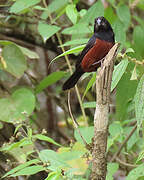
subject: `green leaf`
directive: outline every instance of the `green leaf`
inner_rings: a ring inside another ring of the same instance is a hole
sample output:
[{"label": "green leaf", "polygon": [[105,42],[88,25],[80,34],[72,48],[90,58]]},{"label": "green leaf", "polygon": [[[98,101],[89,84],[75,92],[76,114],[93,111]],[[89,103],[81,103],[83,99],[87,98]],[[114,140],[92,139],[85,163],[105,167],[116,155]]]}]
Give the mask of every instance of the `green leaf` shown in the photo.
[{"label": "green leaf", "polygon": [[124,53],[134,53],[135,52],[134,49],[130,48],[126,49],[126,52]]},{"label": "green leaf", "polygon": [[136,162],[137,163],[144,158],[144,150],[142,150],[139,154],[139,155]]},{"label": "green leaf", "polygon": [[117,139],[117,135],[116,137],[111,137],[113,138],[109,137],[107,143],[107,152],[108,152],[111,146],[115,144],[115,140]]},{"label": "green leaf", "polygon": [[50,4],[47,9],[48,9],[49,13],[52,13],[60,9],[60,8],[64,8],[64,7],[68,2],[68,0],[53,0]]},{"label": "green leaf", "polygon": [[85,9],[81,9],[79,12],[79,16],[82,18],[87,12],[87,10]]},{"label": "green leaf", "polygon": [[[83,137],[86,141],[88,144],[92,142],[91,141],[94,135],[94,127],[92,126],[90,127],[80,127],[79,129]],[[74,136],[79,143],[80,141],[83,145],[83,140],[82,140],[80,135],[79,134],[77,130],[74,131]]]},{"label": "green leaf", "polygon": [[93,73],[93,75],[86,88],[84,94],[82,98],[83,99],[88,91],[92,86],[96,80],[96,73]]},{"label": "green leaf", "polygon": [[9,176],[12,177],[13,177],[25,175],[32,175],[37,173],[41,171],[45,171],[45,168],[41,165],[35,165],[28,167],[24,168],[21,170]]},{"label": "green leaf", "polygon": [[133,180],[131,179],[136,180],[138,180],[138,178],[143,177],[144,177],[144,164],[139,165],[136,169],[135,167],[133,170],[132,169],[126,178],[126,180]]},{"label": "green leaf", "polygon": [[42,90],[55,83],[67,74],[63,71],[56,71],[58,72],[54,72],[49,75],[42,80],[36,87],[35,91],[37,92],[35,93],[40,93]]},{"label": "green leaf", "polygon": [[45,8],[41,6],[37,5],[38,6],[34,6],[34,9],[44,11],[48,8]]},{"label": "green leaf", "polygon": [[10,8],[10,13],[18,13],[28,8],[30,8],[30,7],[35,5],[39,3],[41,1],[39,0],[17,0]]},{"label": "green leaf", "polygon": [[7,177],[5,176],[9,176],[17,172],[18,171],[19,171],[23,169],[28,166],[33,165],[31,164],[36,164],[40,162],[40,160],[36,159],[32,159],[34,160],[31,160],[20,165],[15,168],[14,168],[5,174],[2,178]]},{"label": "green leaf", "polygon": [[78,46],[67,51],[66,51],[53,59],[51,62],[51,63],[55,61],[57,59],[63,56],[70,54],[77,53],[81,51],[82,51],[85,46],[86,45],[82,45]]},{"label": "green leaf", "polygon": [[23,53],[25,55],[31,59],[38,59],[39,58],[38,54],[33,51],[32,51],[27,48],[17,45],[21,50]]},{"label": "green leaf", "polygon": [[4,98],[0,99],[0,120],[7,122],[15,123],[18,122],[25,120],[33,111],[35,107],[35,97],[31,90],[24,88],[23,88],[16,90],[10,97],[6,98]]},{"label": "green leaf", "polygon": [[38,30],[43,39],[43,40],[45,43],[47,39],[48,39],[60,30],[60,27],[54,25],[50,25],[40,22],[38,26]]},{"label": "green leaf", "polygon": [[[127,143],[127,150],[129,153],[129,151],[134,149],[132,149],[133,147],[139,139],[139,136],[137,132],[135,131],[130,138]],[[127,127],[124,129],[125,133],[124,131],[125,135],[125,139],[129,133],[130,135],[131,130],[132,132],[133,127]]]},{"label": "green leaf", "polygon": [[27,138],[24,138],[19,141],[15,143],[12,143],[7,145],[7,144],[0,148],[0,151],[6,151],[9,152],[7,151],[11,152],[14,148],[15,149],[19,147],[30,145],[32,144],[32,141]]},{"label": "green leaf", "polygon": [[78,14],[76,7],[74,4],[68,4],[66,8],[66,13],[68,17],[74,25],[75,23],[76,25]]},{"label": "green leaf", "polygon": [[139,132],[140,129],[140,125],[141,127],[142,122],[144,119],[144,75],[143,75],[140,80],[136,91],[135,100],[135,109],[137,124],[137,128]]},{"label": "green leaf", "polygon": [[19,131],[18,130],[24,125],[20,124],[16,126],[15,127],[14,135],[17,135],[15,134]]},{"label": "green leaf", "polygon": [[89,39],[85,38],[81,39],[75,39],[67,42],[60,46],[61,47],[75,45],[86,44],[87,43]]},{"label": "green leaf", "polygon": [[137,85],[137,81],[131,81],[130,79],[131,75],[130,71],[131,71],[130,67],[131,65],[130,62],[127,68],[127,72],[124,73],[118,84],[116,88],[116,93],[117,91],[116,96],[116,115],[119,120],[121,120],[125,118],[127,118],[128,114],[127,115],[127,110],[129,105],[133,99],[136,91]]},{"label": "green leaf", "polygon": [[61,176],[61,172],[59,171],[55,171],[57,172],[52,172],[48,174],[48,177],[44,180],[63,180],[63,178]]},{"label": "green leaf", "polygon": [[19,78],[24,74],[24,72],[27,68],[26,61],[25,57],[19,47],[18,47],[14,44],[11,44],[7,45],[3,48],[2,55],[6,63],[7,67],[6,66],[5,71],[9,72],[10,73],[16,77]]},{"label": "green leaf", "polygon": [[79,23],[77,24],[76,24],[71,27],[69,27],[63,30],[62,33],[63,34],[69,35],[74,34],[83,34],[92,33],[93,31],[94,30],[89,27],[91,26],[89,26],[85,23]]},{"label": "green leaf", "polygon": [[132,72],[132,74],[130,80],[137,80],[138,79],[137,75],[138,77],[136,69],[136,64]]},{"label": "green leaf", "polygon": [[35,135],[32,137],[40,140],[46,141],[50,143],[54,144],[58,146],[62,146],[61,145],[57,143],[51,138],[41,134],[36,134],[38,135]]},{"label": "green leaf", "polygon": [[32,59],[38,59],[39,58],[38,54],[33,51],[29,50],[29,49],[16,44],[13,42],[5,40],[0,40],[0,44],[4,46],[13,44],[17,46],[19,49],[20,47],[20,49],[24,55],[25,55]]},{"label": "green leaf", "polygon": [[107,168],[108,174],[107,172],[106,180],[113,180],[113,176],[116,171],[118,170],[119,166],[117,163],[108,163]]},{"label": "green leaf", "polygon": [[129,27],[131,16],[130,11],[128,6],[123,4],[124,5],[117,6],[116,12],[117,10],[117,14],[119,18],[123,23],[124,24],[126,29]]},{"label": "green leaf", "polygon": [[115,40],[123,45],[125,44],[126,40],[126,31],[124,29],[123,24],[118,18],[112,25],[113,31],[114,29],[115,36]]},{"label": "green leaf", "polygon": [[87,12],[79,22],[82,23],[90,23],[94,24],[94,19],[98,17],[99,16],[103,16],[104,14],[104,7],[101,1],[100,0],[98,1],[91,6],[88,10]]},{"label": "green leaf", "polygon": [[140,26],[135,26],[133,33],[133,39],[134,43],[133,48],[136,54],[137,59],[138,58],[140,58],[144,57],[144,48],[143,44],[144,40],[144,35],[143,31],[144,33],[144,28],[143,28]]},{"label": "green leaf", "polygon": [[126,58],[122,60],[118,65],[114,67],[113,75],[112,78],[111,91],[115,90],[114,89],[117,85],[121,78],[125,72],[129,62],[128,59],[126,59]]},{"label": "green leaf", "polygon": [[96,102],[94,101],[92,102],[87,102],[83,103],[83,108],[96,108]]},{"label": "green leaf", "polygon": [[13,44],[17,45],[15,43],[10,41],[4,40],[0,40],[0,44],[4,46]]},{"label": "green leaf", "polygon": [[50,167],[53,171],[57,171],[59,168],[66,167],[70,167],[64,160],[60,158],[59,154],[54,151],[50,150],[42,150],[41,152],[40,150],[39,156],[41,160],[45,163],[51,162],[50,163],[51,166]]},{"label": "green leaf", "polygon": [[114,140],[119,140],[117,141],[122,142],[123,138],[124,138],[123,133],[124,135],[122,126],[119,121],[115,121],[117,122],[112,122],[114,123],[110,124],[109,128],[109,132],[111,136]]},{"label": "green leaf", "polygon": [[84,155],[86,153],[83,151],[71,151],[67,152],[63,152],[59,154],[60,159],[63,159],[64,161],[68,161],[76,159],[78,159]]},{"label": "green leaf", "polygon": [[110,23],[111,24],[115,21],[117,17],[116,16],[114,10],[111,6],[109,6],[105,9],[104,13],[104,17],[106,17],[106,18]]}]

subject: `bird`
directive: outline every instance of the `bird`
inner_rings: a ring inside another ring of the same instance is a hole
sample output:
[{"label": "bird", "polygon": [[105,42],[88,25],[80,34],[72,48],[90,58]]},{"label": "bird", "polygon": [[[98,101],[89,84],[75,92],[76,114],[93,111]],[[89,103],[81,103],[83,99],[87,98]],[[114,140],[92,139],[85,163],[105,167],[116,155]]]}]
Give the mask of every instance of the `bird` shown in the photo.
[{"label": "bird", "polygon": [[94,27],[94,33],[92,37],[89,40],[85,47],[80,54],[75,66],[75,71],[63,85],[62,89],[64,90],[68,90],[72,88],[73,88],[80,78],[85,72],[95,72],[101,65],[104,58],[108,53],[115,43],[115,36],[112,28],[110,24],[106,18],[102,16],[95,18]]}]

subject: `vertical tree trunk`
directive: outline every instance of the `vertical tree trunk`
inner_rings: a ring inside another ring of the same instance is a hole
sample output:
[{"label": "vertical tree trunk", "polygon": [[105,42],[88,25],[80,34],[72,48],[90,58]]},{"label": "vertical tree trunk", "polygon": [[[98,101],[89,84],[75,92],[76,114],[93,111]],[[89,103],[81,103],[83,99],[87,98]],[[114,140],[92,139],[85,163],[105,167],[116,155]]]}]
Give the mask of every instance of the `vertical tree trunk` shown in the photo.
[{"label": "vertical tree trunk", "polygon": [[92,163],[92,170],[91,179],[94,180],[105,180],[106,176],[107,165],[106,154],[107,145],[108,125],[108,119],[110,94],[111,86],[112,76],[114,65],[114,61],[117,51],[119,44],[115,44],[106,57],[103,64],[101,69],[100,70],[97,74],[96,82],[96,86],[97,100],[95,113],[94,120],[94,130],[93,147],[92,158],[93,156]]}]

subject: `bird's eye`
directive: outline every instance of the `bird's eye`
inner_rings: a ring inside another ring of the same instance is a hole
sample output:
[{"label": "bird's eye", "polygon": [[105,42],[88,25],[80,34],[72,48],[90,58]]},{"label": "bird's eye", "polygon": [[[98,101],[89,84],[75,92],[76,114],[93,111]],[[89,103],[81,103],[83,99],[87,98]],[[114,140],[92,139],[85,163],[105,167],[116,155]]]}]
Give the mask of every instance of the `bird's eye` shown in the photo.
[{"label": "bird's eye", "polygon": [[103,26],[106,31],[107,29],[108,28],[106,23],[104,22],[103,21],[102,26]]}]

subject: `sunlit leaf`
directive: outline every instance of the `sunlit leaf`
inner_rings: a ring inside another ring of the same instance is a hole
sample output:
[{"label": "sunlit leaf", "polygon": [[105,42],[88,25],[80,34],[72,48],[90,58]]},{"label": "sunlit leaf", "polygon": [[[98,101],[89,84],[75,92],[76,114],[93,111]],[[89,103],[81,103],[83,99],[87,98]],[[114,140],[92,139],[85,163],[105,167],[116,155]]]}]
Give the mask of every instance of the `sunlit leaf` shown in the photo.
[{"label": "sunlit leaf", "polygon": [[66,13],[68,17],[72,22],[74,25],[77,21],[78,13],[75,5],[73,4],[68,4],[66,8]]},{"label": "sunlit leaf", "polygon": [[125,50],[127,51],[124,53],[134,53],[135,52],[133,48],[129,48]]},{"label": "sunlit leaf", "polygon": [[23,53],[23,54],[27,56],[31,59],[38,59],[39,58],[38,54],[33,51],[32,51],[27,48],[17,45],[21,50]]},{"label": "sunlit leaf", "polygon": [[63,8],[64,8],[64,7],[68,2],[68,0],[55,0],[51,1],[51,2],[48,7],[47,10],[48,8],[49,13],[51,13],[58,10],[58,9]]},{"label": "sunlit leaf", "polygon": [[127,59],[123,59],[118,65],[114,67],[113,75],[112,78],[111,91],[113,91],[113,90],[117,85],[121,78],[125,72],[129,62]]},{"label": "sunlit leaf", "polygon": [[141,177],[144,177],[144,164],[143,163],[140,165],[136,168],[135,168],[129,172],[128,177],[127,175],[126,180],[133,180],[131,179],[136,180]]},{"label": "sunlit leaf", "polygon": [[63,180],[62,175],[61,177],[61,172],[59,171],[55,171],[57,172],[51,172],[49,173],[47,178],[44,180]]},{"label": "sunlit leaf", "polygon": [[132,74],[130,80],[137,80],[137,77],[136,66],[135,66],[132,72]]},{"label": "sunlit leaf", "polygon": [[17,43],[15,43],[11,41],[4,40],[0,40],[0,44],[4,46],[13,44],[17,46],[19,49],[20,47],[20,49],[24,55],[25,55],[32,59],[36,59],[34,58],[38,59],[39,57],[37,53],[33,51],[29,50],[29,49],[16,44]]},{"label": "sunlit leaf", "polygon": [[136,163],[143,159],[144,159],[144,150],[142,150],[139,154],[139,155],[137,159]]},{"label": "sunlit leaf", "polygon": [[18,13],[26,9],[39,3],[41,1],[39,0],[17,0],[10,8],[10,12],[13,13]]},{"label": "sunlit leaf", "polygon": [[38,26],[38,30],[43,39],[44,42],[46,42],[46,40],[50,38],[52,36],[61,29],[60,28],[60,27],[54,25],[50,25],[40,22]]},{"label": "sunlit leaf", "polygon": [[46,141],[50,143],[54,144],[58,146],[62,146],[61,145],[57,143],[51,138],[47,136],[41,134],[37,134],[32,137],[40,140]]},{"label": "sunlit leaf", "polygon": [[91,30],[90,26],[89,26],[85,23],[79,23],[77,24],[76,24],[71,27],[65,28],[62,32],[62,34],[68,34],[66,35],[77,34],[81,34],[92,33],[93,31],[93,27]]},{"label": "sunlit leaf", "polygon": [[20,78],[24,73],[24,72],[27,68],[26,60],[24,55],[20,49],[19,47],[18,47],[14,44],[9,44],[4,47],[2,51],[2,55],[6,63],[7,67],[5,68],[5,72],[6,71],[18,78]]},{"label": "sunlit leaf", "polygon": [[[91,143],[92,139],[92,138],[94,135],[94,127],[92,126],[90,127],[80,127],[79,129],[83,137],[88,144]],[[78,129],[75,129],[74,136],[79,143],[80,141],[83,145],[83,141],[77,130]]]},{"label": "sunlit leaf", "polygon": [[67,51],[66,51],[53,59],[51,62],[51,63],[55,61],[57,59],[63,56],[70,54],[77,53],[81,51],[82,51],[85,46],[86,45],[82,45],[78,46]]},{"label": "sunlit leaf", "polygon": [[12,177],[13,177],[25,175],[32,175],[37,173],[41,171],[44,171],[46,169],[41,165],[34,165],[32,166],[26,167],[19,171],[9,176]]},{"label": "sunlit leaf", "polygon": [[87,43],[89,39],[85,38],[81,39],[77,39],[69,41],[68,41],[59,47],[69,46],[74,45],[78,45]]},{"label": "sunlit leaf", "polygon": [[70,167],[63,159],[59,157],[59,154],[52,150],[42,150],[41,152],[40,150],[39,156],[42,161],[46,163],[50,162],[51,166],[50,168],[54,170],[52,171],[55,171],[59,169],[61,166],[61,168],[64,167]]},{"label": "sunlit leaf", "polygon": [[118,163],[108,163],[107,168],[108,173],[107,171],[107,173],[106,180],[113,180],[113,176],[116,171],[117,171],[119,167]]}]

